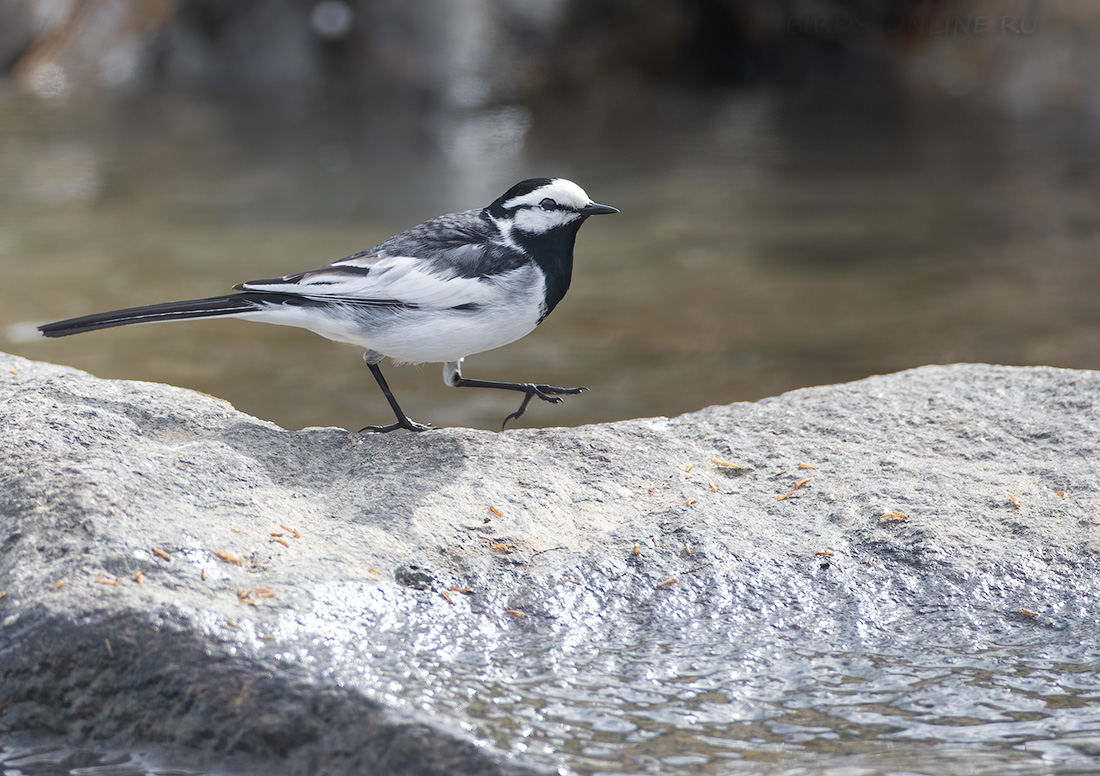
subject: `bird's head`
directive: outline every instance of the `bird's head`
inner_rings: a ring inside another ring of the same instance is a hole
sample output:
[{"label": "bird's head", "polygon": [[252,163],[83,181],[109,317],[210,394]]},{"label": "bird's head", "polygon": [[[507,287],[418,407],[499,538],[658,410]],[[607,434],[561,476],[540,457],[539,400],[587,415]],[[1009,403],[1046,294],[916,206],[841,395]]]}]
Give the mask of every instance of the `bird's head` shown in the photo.
[{"label": "bird's head", "polygon": [[578,226],[591,215],[618,213],[616,208],[596,203],[576,184],[563,178],[532,178],[517,183],[487,208],[491,216],[499,222],[507,222],[516,230],[533,235],[544,234],[563,227],[573,225]]}]

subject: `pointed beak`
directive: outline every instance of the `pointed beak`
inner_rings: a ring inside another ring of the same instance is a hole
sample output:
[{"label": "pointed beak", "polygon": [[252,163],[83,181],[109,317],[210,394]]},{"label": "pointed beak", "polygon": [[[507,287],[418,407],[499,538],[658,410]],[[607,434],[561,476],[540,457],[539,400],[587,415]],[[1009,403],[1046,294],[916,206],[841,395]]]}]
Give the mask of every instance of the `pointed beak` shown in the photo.
[{"label": "pointed beak", "polygon": [[578,212],[586,216],[605,214],[613,214],[621,212],[617,208],[593,202],[591,202],[579,210]]}]

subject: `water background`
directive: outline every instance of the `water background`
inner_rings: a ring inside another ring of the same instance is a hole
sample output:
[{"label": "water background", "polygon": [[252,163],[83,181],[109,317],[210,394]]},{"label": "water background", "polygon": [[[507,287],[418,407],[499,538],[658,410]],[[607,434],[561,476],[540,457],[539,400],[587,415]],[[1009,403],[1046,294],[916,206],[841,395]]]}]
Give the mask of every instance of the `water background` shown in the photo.
[{"label": "water background", "polygon": [[[11,353],[83,368],[99,376],[169,382],[225,398],[240,409],[290,428],[386,422],[389,411],[355,350],[304,331],[225,320],[124,328],[53,341],[28,339],[28,324],[146,303],[224,293],[236,282],[318,267],[436,214],[486,204],[516,180],[543,173],[570,177],[622,214],[589,221],[579,235],[574,285],[563,303],[537,331],[518,343],[466,360],[467,376],[589,386],[590,393],[534,409],[522,420],[529,425],[570,425],[681,412],[931,363],[967,361],[1097,368],[1100,160],[1092,124],[1071,117],[1008,120],[965,101],[907,95],[874,79],[848,79],[795,90],[714,91],[626,88],[535,108],[504,108],[426,119],[398,108],[350,111],[317,101],[219,101],[160,92],[119,103],[54,106],[8,91],[0,95],[0,338]],[[495,429],[516,402],[510,394],[445,388],[438,366],[388,368],[395,393],[415,420]]]}]

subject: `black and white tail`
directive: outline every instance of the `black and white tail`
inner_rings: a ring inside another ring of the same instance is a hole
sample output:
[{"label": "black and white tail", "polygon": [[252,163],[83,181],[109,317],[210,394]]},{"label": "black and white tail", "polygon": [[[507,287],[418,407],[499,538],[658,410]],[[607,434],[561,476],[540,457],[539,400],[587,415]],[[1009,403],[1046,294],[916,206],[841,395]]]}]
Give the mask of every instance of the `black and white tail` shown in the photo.
[{"label": "black and white tail", "polygon": [[37,326],[43,336],[50,338],[60,337],[124,325],[142,323],[194,319],[232,315],[261,310],[266,307],[265,302],[276,301],[271,294],[242,293],[201,299],[177,301],[93,314]]}]

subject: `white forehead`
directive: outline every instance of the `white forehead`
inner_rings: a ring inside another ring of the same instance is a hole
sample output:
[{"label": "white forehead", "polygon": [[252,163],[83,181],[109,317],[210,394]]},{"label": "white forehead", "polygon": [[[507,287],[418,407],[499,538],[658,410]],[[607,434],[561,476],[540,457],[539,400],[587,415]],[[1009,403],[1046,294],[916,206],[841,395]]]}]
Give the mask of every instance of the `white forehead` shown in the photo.
[{"label": "white forehead", "polygon": [[536,206],[546,198],[552,199],[560,205],[576,209],[583,208],[592,201],[580,186],[566,179],[553,179],[548,183],[543,185],[526,194],[510,199],[503,204],[503,208],[510,209],[525,206]]}]

